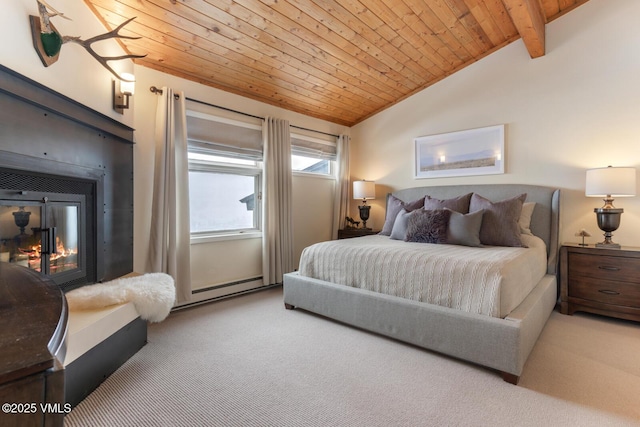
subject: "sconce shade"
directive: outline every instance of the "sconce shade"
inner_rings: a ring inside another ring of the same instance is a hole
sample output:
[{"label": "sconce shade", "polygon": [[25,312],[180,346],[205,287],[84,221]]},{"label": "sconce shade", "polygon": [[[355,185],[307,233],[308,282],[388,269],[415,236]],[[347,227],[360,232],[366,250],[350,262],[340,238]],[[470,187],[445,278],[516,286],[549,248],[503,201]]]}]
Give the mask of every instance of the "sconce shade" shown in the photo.
[{"label": "sconce shade", "polygon": [[586,185],[585,194],[589,197],[603,197],[610,196],[614,198],[619,197],[630,197],[636,195],[636,169],[631,167],[610,167],[603,168],[587,169],[586,176]]},{"label": "sconce shade", "polygon": [[135,75],[128,73],[121,73],[120,87],[120,91],[125,94],[134,95],[135,87]]},{"label": "sconce shade", "polygon": [[361,199],[364,201],[372,199],[375,199],[375,181],[368,181],[363,180],[359,181],[353,181],[353,199]]}]

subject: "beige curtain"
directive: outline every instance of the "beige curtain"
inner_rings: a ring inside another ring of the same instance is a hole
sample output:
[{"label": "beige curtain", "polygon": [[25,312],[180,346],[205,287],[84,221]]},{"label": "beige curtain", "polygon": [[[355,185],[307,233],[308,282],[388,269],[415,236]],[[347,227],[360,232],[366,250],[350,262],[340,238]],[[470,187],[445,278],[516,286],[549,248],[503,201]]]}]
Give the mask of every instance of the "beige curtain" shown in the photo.
[{"label": "beige curtain", "polygon": [[155,161],[149,256],[147,269],[151,272],[163,272],[172,276],[176,286],[176,297],[178,303],[190,301],[191,294],[189,202],[186,121],[184,93],[179,92],[177,98],[172,89],[163,87],[161,96],[159,96],[156,114],[155,143]]},{"label": "beige curtain", "polygon": [[336,155],[337,159],[336,183],[334,201],[334,208],[332,228],[332,239],[337,239],[339,229],[343,228],[345,222],[345,218],[348,214],[350,201],[350,180],[349,157],[349,153],[350,137],[346,135],[339,135],[337,142],[337,151]]},{"label": "beige curtain", "polygon": [[263,283],[267,285],[282,283],[284,274],[293,271],[292,186],[291,157],[291,139],[289,121],[267,117],[263,125],[264,145],[263,149],[264,161],[263,202]]}]

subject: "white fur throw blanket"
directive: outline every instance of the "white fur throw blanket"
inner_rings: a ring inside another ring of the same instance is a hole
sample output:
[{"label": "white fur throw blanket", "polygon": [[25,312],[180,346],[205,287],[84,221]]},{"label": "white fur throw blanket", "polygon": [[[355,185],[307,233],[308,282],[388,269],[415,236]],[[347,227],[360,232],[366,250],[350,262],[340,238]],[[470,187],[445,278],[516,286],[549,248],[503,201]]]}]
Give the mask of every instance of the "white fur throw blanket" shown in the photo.
[{"label": "white fur throw blanket", "polygon": [[167,317],[175,301],[176,295],[174,280],[170,275],[163,273],[149,273],[139,276],[122,278],[107,282],[84,286],[66,293],[67,302],[70,310],[90,310],[128,302],[133,302],[138,313],[142,319],[152,322],[160,322]]}]

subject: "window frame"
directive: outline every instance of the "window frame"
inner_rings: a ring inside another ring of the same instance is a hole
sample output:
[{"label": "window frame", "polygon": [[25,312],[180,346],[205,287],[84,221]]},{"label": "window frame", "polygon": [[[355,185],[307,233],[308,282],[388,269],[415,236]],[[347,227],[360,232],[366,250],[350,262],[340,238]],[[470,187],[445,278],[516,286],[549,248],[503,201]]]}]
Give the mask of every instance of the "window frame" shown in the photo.
[{"label": "window frame", "polygon": [[254,206],[254,227],[248,228],[225,230],[213,230],[197,232],[190,231],[190,236],[191,244],[205,243],[214,241],[244,239],[251,238],[262,238],[262,187],[263,173],[262,162],[256,160],[254,165],[244,165],[224,162],[188,159],[188,168],[189,172],[221,173],[224,174],[248,176],[254,176],[255,193],[259,196]]}]

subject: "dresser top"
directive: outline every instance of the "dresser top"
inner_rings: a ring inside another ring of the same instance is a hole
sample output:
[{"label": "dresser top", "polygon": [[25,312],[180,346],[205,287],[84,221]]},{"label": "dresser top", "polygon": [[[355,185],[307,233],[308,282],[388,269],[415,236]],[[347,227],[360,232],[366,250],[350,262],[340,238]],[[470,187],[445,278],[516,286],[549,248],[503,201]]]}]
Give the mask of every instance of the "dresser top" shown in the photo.
[{"label": "dresser top", "polygon": [[3,328],[0,332],[0,384],[38,372],[44,371],[54,365],[54,357],[50,351],[58,348],[64,340],[67,322],[67,311],[65,298],[59,287],[51,281],[44,279],[32,270],[0,261],[0,324]]},{"label": "dresser top", "polygon": [[572,242],[566,242],[561,245],[569,248],[580,249],[585,249],[589,252],[596,251],[601,251],[605,254],[609,255],[618,253],[623,252],[636,252],[640,253],[640,247],[628,246],[623,246],[619,249],[611,248],[612,249],[606,248],[596,247],[595,244],[591,244],[583,245],[578,243]]}]

